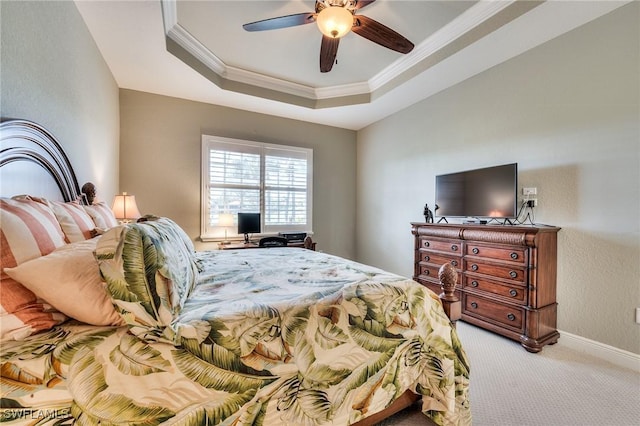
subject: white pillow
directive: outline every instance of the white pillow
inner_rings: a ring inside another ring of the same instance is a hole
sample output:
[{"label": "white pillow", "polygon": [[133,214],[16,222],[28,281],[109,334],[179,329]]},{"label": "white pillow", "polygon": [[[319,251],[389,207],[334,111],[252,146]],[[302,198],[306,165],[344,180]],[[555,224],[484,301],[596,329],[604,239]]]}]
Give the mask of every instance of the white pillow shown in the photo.
[{"label": "white pillow", "polygon": [[105,202],[99,202],[94,204],[86,206],[82,206],[85,210],[94,221],[96,227],[102,229],[109,229],[118,225],[118,221],[115,217],[113,211],[109,208]]},{"label": "white pillow", "polygon": [[115,311],[100,275],[99,268],[93,254],[99,237],[65,245],[45,256],[28,261],[13,268],[5,268],[4,272],[66,315],[88,324],[97,325],[124,325],[120,315]]},{"label": "white pillow", "polygon": [[67,239],[70,243],[86,240],[91,238],[97,234],[93,233],[95,226],[93,219],[85,210],[82,205],[74,202],[67,202],[49,201],[49,204],[53,211]]}]

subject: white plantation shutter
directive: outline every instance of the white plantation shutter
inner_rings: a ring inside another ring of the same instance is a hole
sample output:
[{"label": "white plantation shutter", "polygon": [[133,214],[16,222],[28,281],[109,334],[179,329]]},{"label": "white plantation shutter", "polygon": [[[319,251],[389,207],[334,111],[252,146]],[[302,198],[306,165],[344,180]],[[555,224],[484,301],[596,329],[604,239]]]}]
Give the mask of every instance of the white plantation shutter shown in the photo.
[{"label": "white plantation shutter", "polygon": [[[224,228],[219,225],[220,213],[233,213],[237,225],[237,212],[261,212],[262,233],[311,231],[312,150],[308,149],[232,139],[203,135],[202,210],[202,239],[213,239],[225,237]],[[227,228],[227,232],[230,237],[236,236],[237,226]]]},{"label": "white plantation shutter", "polygon": [[307,159],[305,153],[291,151],[286,149],[274,148],[265,148],[265,226],[274,226],[305,225],[307,221],[307,190],[308,182]]}]

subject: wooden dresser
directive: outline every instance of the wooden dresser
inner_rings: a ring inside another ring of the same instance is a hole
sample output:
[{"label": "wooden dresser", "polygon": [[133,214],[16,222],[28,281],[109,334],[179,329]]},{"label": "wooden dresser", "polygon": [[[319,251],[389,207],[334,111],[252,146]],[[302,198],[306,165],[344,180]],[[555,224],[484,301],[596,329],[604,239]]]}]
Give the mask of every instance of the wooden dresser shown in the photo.
[{"label": "wooden dresser", "polygon": [[557,251],[557,227],[412,223],[412,232],[415,237],[415,258],[414,279],[437,293],[441,293],[438,277],[438,270],[443,263],[450,262],[459,273],[456,294],[462,302],[462,320],[518,341],[530,352],[539,352],[544,345],[556,343],[559,337],[556,327],[557,308],[556,297]]}]

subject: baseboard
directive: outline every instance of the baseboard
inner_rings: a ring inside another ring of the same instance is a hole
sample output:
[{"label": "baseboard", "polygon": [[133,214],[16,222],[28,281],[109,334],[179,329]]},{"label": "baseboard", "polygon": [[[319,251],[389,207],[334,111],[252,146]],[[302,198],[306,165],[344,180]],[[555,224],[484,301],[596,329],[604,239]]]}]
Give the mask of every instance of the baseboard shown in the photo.
[{"label": "baseboard", "polygon": [[561,337],[557,343],[572,349],[604,360],[621,367],[630,369],[636,372],[640,373],[640,355],[611,346],[563,331],[560,331]]}]

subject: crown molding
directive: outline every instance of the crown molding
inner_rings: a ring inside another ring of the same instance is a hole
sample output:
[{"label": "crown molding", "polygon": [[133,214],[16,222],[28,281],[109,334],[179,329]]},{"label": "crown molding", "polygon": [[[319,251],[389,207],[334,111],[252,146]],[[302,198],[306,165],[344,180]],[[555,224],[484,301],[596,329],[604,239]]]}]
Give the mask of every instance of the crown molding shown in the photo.
[{"label": "crown molding", "polygon": [[[415,68],[421,68],[432,56],[516,2],[517,0],[502,1],[488,0],[481,0],[421,43],[409,54],[401,57],[369,80],[351,84],[323,87],[314,87],[227,65],[210,50],[178,23],[177,0],[161,0],[165,37],[177,44],[194,59],[214,73],[217,78],[208,78],[220,87],[229,90],[236,88],[242,88],[241,92],[248,93],[247,87],[263,93],[265,97],[275,99],[271,94],[276,93],[303,100],[307,106],[318,107],[320,101],[333,101],[326,105],[340,104],[361,103],[364,95],[369,101],[374,98],[374,92],[402,84]],[[282,99],[287,97],[277,96]]]},{"label": "crown molding", "polygon": [[502,1],[484,0],[480,1],[440,29],[422,42],[408,55],[403,56],[369,80],[369,82],[372,92],[391,82],[398,77],[424,61],[443,48],[478,26],[484,22],[516,2],[517,0]]}]

